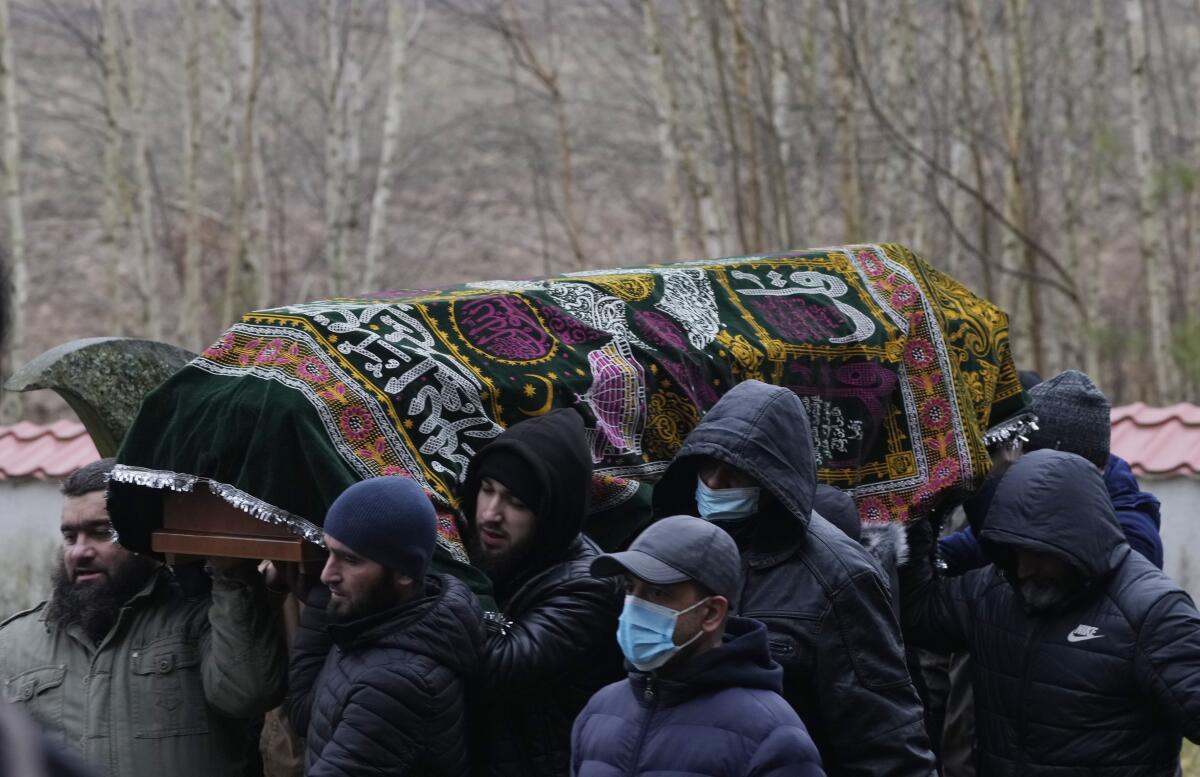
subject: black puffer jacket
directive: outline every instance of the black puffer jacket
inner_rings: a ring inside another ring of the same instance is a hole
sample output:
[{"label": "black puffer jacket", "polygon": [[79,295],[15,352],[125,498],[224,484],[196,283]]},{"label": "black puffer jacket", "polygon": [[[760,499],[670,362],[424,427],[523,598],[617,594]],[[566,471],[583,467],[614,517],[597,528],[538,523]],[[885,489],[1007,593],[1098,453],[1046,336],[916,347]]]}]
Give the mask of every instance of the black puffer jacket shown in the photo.
[{"label": "black puffer jacket", "polygon": [[388,774],[457,777],[469,774],[464,686],[477,673],[483,640],[480,609],[472,593],[461,583],[450,576],[428,575],[425,596],[392,609],[346,623],[327,624],[324,613],[327,591],[318,588],[303,613],[293,646],[287,714],[296,730],[307,735],[305,774],[314,777]]},{"label": "black puffer jacket", "polygon": [[539,480],[543,497],[536,507],[535,535],[530,555],[521,572],[509,580],[495,580],[497,599],[508,628],[490,635],[484,651],[480,698],[475,717],[480,737],[478,744],[479,772],[496,777],[565,777],[569,772],[571,726],[593,693],[623,676],[623,661],[615,637],[623,594],[614,580],[591,577],[588,567],[600,550],[580,532],[586,511],[593,466],[580,415],[566,408],[513,425],[472,460],[464,485],[465,535],[473,537],[480,462],[499,449],[519,454]]},{"label": "black puffer jacket", "polygon": [[830,777],[880,775],[896,777],[929,777],[935,766],[924,729],[920,702],[906,667],[899,628],[883,574],[865,549],[812,510],[816,479],[809,424],[803,404],[790,390],[749,380],[729,390],[690,434],[655,490],[655,515],[696,514],[695,493],[699,456],[710,456],[739,468],[755,478],[765,488],[758,513],[742,523],[725,525],[741,548],[745,576],[738,614],[764,622],[768,630],[772,657],[784,668],[784,695],[808,727]]},{"label": "black puffer jacket", "polygon": [[[1171,777],[1176,774],[1182,734],[1200,740],[1200,617],[1187,594],[1127,544],[1117,522],[1103,481],[1095,466],[1073,454],[1042,449],[1025,455],[1003,476],[981,537],[996,564],[955,578],[936,579],[930,564],[914,562],[901,570],[905,629],[911,641],[935,649],[972,652],[980,777]],[[1014,548],[1053,554],[1073,567],[1086,582],[1082,591],[1064,605],[1044,611],[1029,611],[1014,586]],[[915,558],[928,559],[933,543],[931,529],[914,527],[909,538]]]}]

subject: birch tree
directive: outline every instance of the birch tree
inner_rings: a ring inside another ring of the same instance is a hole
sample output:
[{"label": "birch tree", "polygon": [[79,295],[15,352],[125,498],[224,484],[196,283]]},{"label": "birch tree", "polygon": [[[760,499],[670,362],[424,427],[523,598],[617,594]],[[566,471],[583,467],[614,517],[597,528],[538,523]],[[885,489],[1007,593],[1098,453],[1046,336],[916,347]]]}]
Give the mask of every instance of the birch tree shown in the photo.
[{"label": "birch tree", "polygon": [[554,62],[553,52],[555,45],[551,29],[550,57],[539,54],[533,45],[519,10],[513,0],[505,0],[503,10],[492,25],[503,37],[508,45],[510,54],[517,67],[531,75],[545,92],[551,104],[559,150],[559,190],[561,203],[560,218],[577,269],[585,267],[586,259],[583,244],[583,231],[582,220],[576,204],[575,156],[566,99],[562,86],[560,69]]},{"label": "birch tree", "polygon": [[848,31],[835,50],[837,73],[835,85],[836,97],[835,117],[840,163],[840,187],[844,234],[846,242],[860,242],[863,238],[864,207],[861,183],[859,137],[855,108],[856,80],[852,60],[857,46],[856,33],[847,0],[838,0],[831,6],[838,27]]},{"label": "birch tree", "polygon": [[349,170],[352,153],[350,136],[353,131],[349,114],[357,84],[350,76],[357,75],[351,64],[353,55],[347,37],[351,34],[339,15],[343,4],[336,0],[325,0],[325,51],[324,64],[325,136],[324,141],[325,177],[326,253],[333,295],[347,294],[349,267],[345,234],[349,227],[350,199],[351,194]]},{"label": "birch tree", "polygon": [[[1026,131],[1027,115],[1026,58],[1024,28],[1028,14],[1028,0],[1009,0],[1007,10],[1008,91],[1006,103],[1005,137],[1006,149],[1005,180],[1005,218],[1023,233],[1030,232],[1024,164],[1027,141]],[[1024,276],[1017,276],[1016,287],[1025,291],[1025,313],[1027,319],[1022,338],[1028,347],[1033,368],[1040,373],[1045,371],[1041,295],[1036,256],[1015,230],[1007,230],[1002,238],[1001,261],[1003,266],[1010,269],[1022,268]],[[1018,299],[1015,293],[1010,299]]]},{"label": "birch tree", "polygon": [[418,7],[417,18],[410,32],[405,25],[404,3],[394,2],[388,5],[387,24],[389,44],[389,65],[386,102],[379,163],[371,208],[365,256],[363,283],[365,290],[373,290],[378,282],[379,269],[386,242],[389,204],[396,175],[407,73],[407,50],[420,25],[424,10],[424,2]]},{"label": "birch tree", "polygon": [[137,284],[138,269],[134,252],[125,249],[125,241],[132,223],[132,207],[129,200],[131,187],[124,170],[126,113],[128,109],[124,91],[126,86],[120,48],[120,24],[117,5],[120,0],[98,0],[94,6],[100,19],[98,38],[102,83],[104,129],[103,180],[104,187],[99,252],[108,270],[110,309],[112,316],[111,326],[117,333],[130,334],[138,331],[138,317],[127,299],[126,287]]},{"label": "birch tree", "polygon": [[1155,171],[1150,135],[1150,90],[1143,6],[1141,0],[1125,0],[1126,26],[1130,66],[1130,118],[1138,186],[1136,211],[1142,272],[1145,284],[1145,305],[1148,321],[1148,372],[1152,379],[1145,392],[1149,402],[1159,403],[1176,398],[1177,381],[1170,346],[1169,297],[1165,281],[1160,230],[1155,211]]},{"label": "birch tree", "polygon": [[767,0],[766,11],[768,32],[770,87],[771,109],[768,113],[770,134],[774,142],[774,158],[769,167],[777,240],[780,248],[791,246],[794,239],[791,212],[792,207],[787,175],[791,159],[792,116],[791,105],[793,88],[787,52],[787,37],[783,21],[780,0]]},{"label": "birch tree", "polygon": [[1100,262],[1101,244],[1098,232],[1100,208],[1102,138],[1107,119],[1106,101],[1108,79],[1106,49],[1105,0],[1093,0],[1091,19],[1091,46],[1090,69],[1087,85],[1087,145],[1085,183],[1083,188],[1081,221],[1086,235],[1080,266],[1081,303],[1084,313],[1080,318],[1083,346],[1083,361],[1088,375],[1100,375],[1100,350],[1096,320],[1099,311],[1103,270]]},{"label": "birch tree", "polygon": [[[28,300],[28,280],[25,259],[25,236],[21,194],[20,165],[20,139],[17,112],[17,95],[8,0],[0,0],[0,121],[0,182],[2,186],[8,230],[7,245],[0,247],[0,383],[20,365],[26,336],[25,317]],[[23,407],[22,394],[0,390],[0,423],[14,423],[21,418]]]},{"label": "birch tree", "polygon": [[737,136],[742,145],[745,161],[743,168],[745,175],[744,183],[736,182],[747,192],[746,222],[747,251],[761,251],[765,248],[764,235],[760,147],[757,129],[757,108],[753,97],[751,49],[748,32],[746,28],[741,0],[725,0],[725,7],[731,23],[733,42],[733,62],[736,93],[736,112],[739,126]]},{"label": "birch tree", "polygon": [[714,131],[712,91],[703,75],[708,69],[708,26],[705,19],[706,5],[698,1],[686,3],[688,47],[695,75],[691,80],[696,90],[693,100],[697,107],[692,120],[686,123],[697,128],[698,146],[693,167],[689,175],[689,186],[695,203],[705,251],[708,257],[721,257],[729,254],[728,237],[723,199],[717,185],[716,159],[719,142]]},{"label": "birch tree", "polygon": [[997,287],[992,269],[991,254],[992,239],[991,218],[987,208],[988,198],[988,182],[979,124],[980,111],[977,107],[972,63],[975,47],[980,44],[976,37],[969,0],[960,0],[957,11],[961,26],[962,46],[959,59],[959,81],[962,112],[967,130],[972,184],[980,196],[974,200],[977,206],[977,253],[981,260],[981,269],[983,292],[988,299],[996,300]]},{"label": "birch tree", "polygon": [[131,138],[135,187],[137,192],[134,216],[136,223],[137,288],[140,296],[142,313],[139,330],[142,335],[153,340],[161,340],[163,331],[162,308],[162,259],[155,234],[155,211],[150,167],[148,94],[145,83],[143,55],[126,8],[122,2],[113,2],[113,8],[123,51],[122,57],[127,80],[127,104],[122,112],[128,122],[126,133]]},{"label": "birch tree", "polygon": [[184,71],[185,101],[183,143],[183,178],[185,190],[185,243],[183,265],[182,302],[175,340],[186,345],[199,345],[201,310],[203,305],[202,290],[200,194],[199,188],[201,151],[203,142],[202,121],[201,54],[201,0],[182,0],[185,43],[183,67]]},{"label": "birch tree", "polygon": [[684,192],[679,180],[681,161],[679,115],[678,101],[673,89],[661,26],[653,0],[642,0],[645,39],[650,68],[654,75],[654,99],[657,118],[657,138],[663,165],[663,174],[666,191],[668,217],[671,227],[674,250],[677,256],[692,256],[697,252],[692,242],[685,206]]},{"label": "birch tree", "polygon": [[263,0],[250,0],[250,6],[241,6],[238,30],[238,80],[242,93],[237,126],[237,152],[234,157],[232,211],[231,217],[233,245],[227,260],[225,320],[230,322],[261,305],[261,266],[259,258],[254,256],[249,213],[253,187],[256,146],[255,114],[260,81]]}]

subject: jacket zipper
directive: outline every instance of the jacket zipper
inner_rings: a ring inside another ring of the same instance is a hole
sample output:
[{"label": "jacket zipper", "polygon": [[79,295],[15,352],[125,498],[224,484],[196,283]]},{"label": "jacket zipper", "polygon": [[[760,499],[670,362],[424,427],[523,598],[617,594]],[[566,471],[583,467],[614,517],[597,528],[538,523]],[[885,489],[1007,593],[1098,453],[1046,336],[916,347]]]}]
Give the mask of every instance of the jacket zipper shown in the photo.
[{"label": "jacket zipper", "polygon": [[629,777],[635,777],[637,773],[637,768],[653,714],[657,707],[658,701],[658,695],[655,688],[655,676],[651,673],[647,678],[646,687],[642,693],[643,700],[647,705],[646,711],[639,735],[632,755],[627,773]]},{"label": "jacket zipper", "polygon": [[1020,687],[1018,736],[1019,746],[1017,767],[1016,774],[1022,773],[1027,761],[1028,724],[1026,719],[1028,694],[1030,683],[1030,675],[1034,660],[1035,648],[1040,642],[1040,637],[1046,630],[1048,624],[1044,622],[1035,629],[1026,645],[1026,654]]}]

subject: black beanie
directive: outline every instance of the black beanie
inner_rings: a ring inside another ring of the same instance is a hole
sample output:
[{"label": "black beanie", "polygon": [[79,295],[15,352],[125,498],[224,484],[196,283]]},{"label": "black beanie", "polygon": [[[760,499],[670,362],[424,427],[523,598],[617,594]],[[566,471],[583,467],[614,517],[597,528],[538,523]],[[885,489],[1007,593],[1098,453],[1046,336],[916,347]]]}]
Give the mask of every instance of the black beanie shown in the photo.
[{"label": "black beanie", "polygon": [[529,462],[522,456],[510,448],[501,448],[490,452],[486,449],[479,455],[483,458],[478,467],[478,476],[480,480],[486,478],[498,482],[536,514],[539,511],[544,490],[540,479]]},{"label": "black beanie", "polygon": [[358,554],[387,568],[418,580],[423,579],[429,566],[436,540],[436,512],[428,496],[415,481],[403,476],[384,476],[358,482],[344,491],[328,510],[323,528],[326,533]]}]

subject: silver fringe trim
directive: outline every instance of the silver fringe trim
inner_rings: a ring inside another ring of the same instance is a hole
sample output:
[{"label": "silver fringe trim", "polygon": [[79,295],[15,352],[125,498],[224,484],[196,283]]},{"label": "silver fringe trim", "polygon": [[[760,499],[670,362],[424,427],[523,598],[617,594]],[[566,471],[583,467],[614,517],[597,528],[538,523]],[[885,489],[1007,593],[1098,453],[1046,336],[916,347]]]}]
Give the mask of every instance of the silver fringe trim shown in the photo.
[{"label": "silver fringe trim", "polygon": [[989,448],[1004,447],[1015,448],[1028,440],[1026,436],[1029,432],[1038,430],[1037,417],[1031,412],[1027,412],[998,424],[987,431],[984,435],[985,446]]},{"label": "silver fringe trim", "polygon": [[323,548],[323,530],[311,522],[225,483],[183,473],[147,469],[125,465],[117,465],[109,475],[107,480],[160,490],[170,490],[178,492],[193,492],[198,484],[205,483],[211,493],[221,498],[234,507],[266,523],[285,526],[291,532]]},{"label": "silver fringe trim", "polygon": [[200,481],[200,477],[181,473],[153,470],[126,465],[117,464],[107,477],[107,481],[115,481],[160,490],[170,490],[180,492],[192,492],[196,483]]}]

